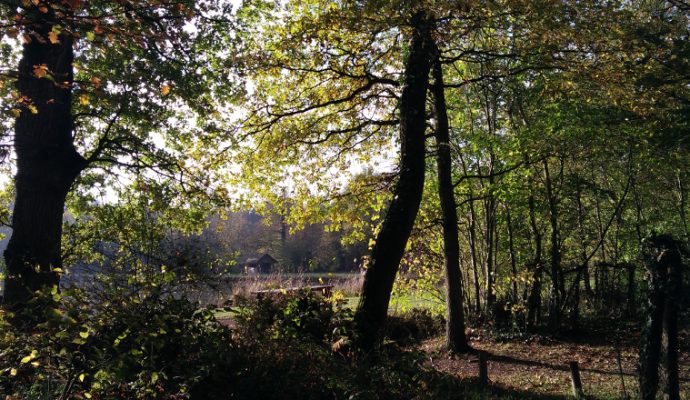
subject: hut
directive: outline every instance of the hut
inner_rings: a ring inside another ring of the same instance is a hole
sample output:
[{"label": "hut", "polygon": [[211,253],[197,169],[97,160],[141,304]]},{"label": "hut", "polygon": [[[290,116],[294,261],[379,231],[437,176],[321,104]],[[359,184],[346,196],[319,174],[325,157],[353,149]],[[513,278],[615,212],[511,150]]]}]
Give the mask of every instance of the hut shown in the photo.
[{"label": "hut", "polygon": [[265,252],[262,256],[254,258],[248,258],[245,263],[244,267],[245,273],[252,274],[267,274],[273,272],[274,266],[279,262],[269,254]]}]

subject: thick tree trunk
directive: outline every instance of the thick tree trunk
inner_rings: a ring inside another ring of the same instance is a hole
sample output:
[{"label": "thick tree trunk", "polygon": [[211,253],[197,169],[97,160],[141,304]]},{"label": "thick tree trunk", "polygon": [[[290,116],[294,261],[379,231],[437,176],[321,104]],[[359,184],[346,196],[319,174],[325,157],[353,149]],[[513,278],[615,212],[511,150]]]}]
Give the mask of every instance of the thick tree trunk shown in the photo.
[{"label": "thick tree trunk", "polygon": [[467,352],[469,348],[465,334],[465,321],[462,301],[463,297],[463,288],[459,263],[460,255],[458,222],[456,204],[452,178],[452,163],[451,158],[449,125],[444,91],[442,66],[439,58],[438,49],[434,45],[434,59],[433,72],[434,84],[432,88],[434,96],[434,106],[437,124],[435,133],[437,145],[437,155],[436,153],[439,193],[443,224],[444,258],[447,291],[446,296],[447,313],[446,330],[446,344],[449,351],[456,352]]},{"label": "thick tree trunk", "polygon": [[665,378],[665,398],[674,399],[679,399],[678,371],[677,300],[681,261],[679,249],[679,243],[668,235],[654,237],[648,240],[645,255],[645,266],[648,272],[648,288],[646,314],[646,320],[644,325],[639,362],[640,395],[643,400],[654,400],[658,391],[659,381],[659,366],[662,359],[662,345],[663,343]]},{"label": "thick tree trunk", "polygon": [[390,297],[396,274],[417,215],[422,196],[425,171],[425,140],[426,118],[425,111],[426,95],[429,84],[430,60],[432,41],[430,32],[431,28],[428,18],[421,12],[412,17],[413,32],[408,57],[405,64],[405,84],[402,91],[400,106],[400,136],[401,148],[400,171],[394,195],[371,253],[370,265],[365,274],[360,301],[355,316],[355,320],[359,335],[360,346],[367,350],[374,347],[380,342],[382,329],[385,324]]},{"label": "thick tree trunk", "polygon": [[16,120],[14,145],[17,158],[16,193],[12,221],[13,231],[4,255],[8,273],[5,286],[5,302],[12,308],[18,310],[33,297],[35,291],[59,284],[59,273],[55,269],[61,267],[61,244],[62,222],[66,195],[77,176],[85,166],[85,162],[73,146],[71,104],[73,41],[69,32],[58,35],[59,42],[53,45],[47,35],[57,23],[52,8],[46,14],[34,7],[26,14],[36,22],[26,28],[34,31],[30,43],[24,44],[17,85],[18,92],[28,100],[32,106],[23,108],[21,114]]},{"label": "thick tree trunk", "polygon": [[668,277],[666,285],[666,294],[663,318],[663,326],[662,347],[664,351],[664,357],[663,361],[664,371],[664,398],[668,400],[680,400],[679,375],[679,352],[678,329],[678,306],[680,302],[681,293],[680,293],[682,278],[681,272],[682,266],[681,255],[679,249],[681,243],[672,241],[669,244],[669,250],[666,261],[667,273]]}]

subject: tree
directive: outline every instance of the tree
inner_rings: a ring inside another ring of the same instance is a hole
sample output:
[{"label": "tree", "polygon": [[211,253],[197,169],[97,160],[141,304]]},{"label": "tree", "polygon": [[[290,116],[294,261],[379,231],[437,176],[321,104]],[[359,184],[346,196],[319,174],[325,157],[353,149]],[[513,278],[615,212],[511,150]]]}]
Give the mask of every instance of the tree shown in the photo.
[{"label": "tree", "polygon": [[22,17],[27,37],[18,71],[17,88],[26,106],[25,112],[20,112],[16,122],[14,147],[17,155],[16,196],[12,220],[13,232],[5,254],[6,265],[8,272],[5,287],[5,301],[13,306],[30,300],[34,291],[57,285],[59,278],[62,217],[66,195],[78,174],[86,167],[86,161],[76,150],[72,141],[73,119],[72,113],[73,57],[73,37],[71,33],[61,31],[58,14],[72,12],[71,6],[54,8],[52,3],[40,3],[26,8]]},{"label": "tree", "polygon": [[429,76],[433,51],[432,21],[426,13],[421,11],[414,14],[410,20],[412,32],[410,42],[410,51],[405,64],[404,75],[404,84],[400,101],[400,171],[392,200],[390,204],[373,248],[365,276],[355,318],[360,337],[361,345],[365,348],[373,348],[378,344],[387,315],[390,297],[399,264],[401,260],[421,202],[424,183],[425,167],[426,96],[429,85]]},{"label": "tree", "polygon": [[[62,266],[60,251],[63,214],[67,195],[74,188],[78,177],[86,192],[98,184],[115,181],[124,170],[155,172],[167,177],[171,183],[199,185],[203,168],[195,169],[181,162],[180,147],[172,146],[165,150],[155,144],[154,133],[176,138],[179,143],[203,143],[206,137],[192,127],[175,125],[171,118],[176,114],[190,116],[196,111],[209,109],[209,104],[201,94],[209,89],[201,85],[211,72],[197,72],[206,59],[193,59],[217,31],[218,23],[209,24],[203,13],[205,5],[184,1],[163,4],[133,1],[121,2],[42,1],[4,3],[2,10],[12,14],[14,23],[6,26],[8,36],[23,35],[22,55],[16,72],[18,95],[13,101],[12,115],[16,116],[14,146],[17,159],[16,196],[12,221],[13,233],[5,255],[7,274],[5,301],[12,308],[19,309],[32,298],[35,291],[58,284]],[[202,40],[182,28],[190,21],[207,26],[206,36]],[[181,88],[179,97],[174,91],[172,81]],[[174,100],[180,100],[175,109],[170,108]]]},{"label": "tree", "polygon": [[443,83],[443,72],[438,49],[433,47],[433,65],[432,69],[434,81],[432,88],[436,121],[435,135],[436,139],[436,154],[439,195],[443,218],[444,264],[447,291],[446,296],[447,317],[446,326],[446,344],[449,350],[456,352],[466,352],[469,348],[465,334],[465,323],[463,305],[463,288],[459,262],[460,256],[457,208],[452,178],[452,163],[450,145],[450,132]]}]

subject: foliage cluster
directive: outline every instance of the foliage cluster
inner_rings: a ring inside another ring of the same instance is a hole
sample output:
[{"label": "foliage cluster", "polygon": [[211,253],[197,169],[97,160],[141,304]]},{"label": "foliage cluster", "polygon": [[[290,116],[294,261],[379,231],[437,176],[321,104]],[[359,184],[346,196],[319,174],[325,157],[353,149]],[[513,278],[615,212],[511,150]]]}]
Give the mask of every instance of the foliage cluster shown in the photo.
[{"label": "foliage cluster", "polygon": [[227,330],[215,321],[210,311],[200,310],[186,300],[161,295],[162,291],[155,286],[133,293],[111,292],[110,301],[91,302],[84,292],[75,289],[59,294],[56,290],[37,298],[46,312],[46,321],[28,333],[7,322],[17,315],[3,315],[0,342],[0,389],[15,398],[48,399],[108,399],[112,398],[133,399],[184,399],[208,388],[220,388],[228,381],[217,372],[228,369],[234,359],[235,347]]},{"label": "foliage cluster", "polygon": [[[428,389],[445,390],[457,383],[423,366],[424,357],[414,352],[405,352],[391,343],[374,356],[354,352],[349,345],[352,335],[352,310],[342,307],[342,301],[335,302],[307,292],[267,297],[257,301],[244,300],[238,305],[234,328],[230,329],[216,321],[210,311],[196,309],[195,305],[186,300],[163,295],[160,289],[164,281],[128,294],[105,289],[111,296],[110,302],[92,302],[78,290],[48,293],[35,299],[41,302],[49,318],[32,332],[22,332],[8,324],[9,315],[3,315],[0,340],[0,390],[14,399],[228,399],[279,399],[292,398],[315,399],[406,399],[415,394],[429,399],[438,394]],[[438,332],[441,322],[424,312],[415,311],[407,318],[395,318],[390,331],[402,341]]]}]

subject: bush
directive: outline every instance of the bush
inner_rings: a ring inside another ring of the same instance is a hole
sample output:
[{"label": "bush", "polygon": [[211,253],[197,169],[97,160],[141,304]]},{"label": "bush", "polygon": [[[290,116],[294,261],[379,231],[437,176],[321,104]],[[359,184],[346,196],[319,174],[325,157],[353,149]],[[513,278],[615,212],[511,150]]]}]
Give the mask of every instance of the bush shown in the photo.
[{"label": "bush", "polygon": [[112,301],[96,304],[86,303],[84,293],[73,290],[63,296],[53,292],[50,299],[37,299],[45,309],[47,319],[32,332],[22,332],[9,325],[4,317],[1,322],[0,349],[0,391],[20,398],[35,399],[181,399],[190,398],[210,385],[223,385],[225,379],[217,374],[221,370],[229,370],[233,362],[235,349],[228,330],[216,322],[209,311],[198,311],[190,302],[162,296],[155,290],[124,296],[113,297]]},{"label": "bush", "polygon": [[445,323],[442,317],[433,315],[431,311],[427,309],[414,308],[408,311],[388,318],[386,330],[386,334],[389,339],[403,346],[418,343],[424,340],[438,336],[443,332]]},{"label": "bush", "polygon": [[[423,365],[425,359],[421,353],[401,351],[398,346],[385,346],[376,354],[363,354],[352,350],[352,311],[342,307],[342,302],[324,298],[307,292],[274,296],[257,301],[243,300],[236,309],[236,328],[231,331],[219,324],[208,310],[196,310],[193,304],[185,300],[162,295],[156,284],[134,293],[104,287],[100,302],[90,303],[84,293],[73,291],[64,294],[50,293],[43,299],[47,320],[31,332],[20,332],[0,318],[0,391],[18,399],[198,399],[203,400],[246,399],[386,399],[433,398],[432,388],[456,387],[454,382]],[[419,310],[394,320],[407,337],[425,337],[443,325],[427,312]]]},{"label": "bush", "polygon": [[[308,292],[300,292],[295,294],[280,294],[259,300],[245,300],[240,303],[237,331],[235,335],[243,368],[238,375],[232,398],[250,399],[387,399],[432,398],[436,393],[431,391],[431,386],[444,389],[451,385],[461,399],[463,393],[458,391],[456,383],[423,366],[426,359],[422,353],[402,351],[398,346],[384,346],[378,353],[362,354],[351,348],[350,343],[353,339],[352,324],[352,312],[341,304]],[[413,310],[403,316],[393,318],[389,328],[396,327],[392,332],[406,332],[401,337],[427,338],[443,329],[443,321],[426,310]],[[442,397],[450,398],[448,391]]]}]

